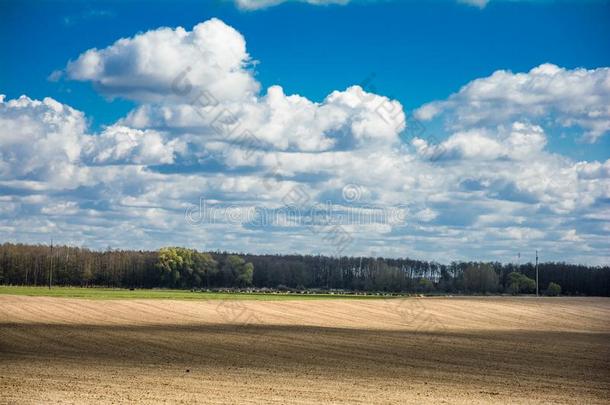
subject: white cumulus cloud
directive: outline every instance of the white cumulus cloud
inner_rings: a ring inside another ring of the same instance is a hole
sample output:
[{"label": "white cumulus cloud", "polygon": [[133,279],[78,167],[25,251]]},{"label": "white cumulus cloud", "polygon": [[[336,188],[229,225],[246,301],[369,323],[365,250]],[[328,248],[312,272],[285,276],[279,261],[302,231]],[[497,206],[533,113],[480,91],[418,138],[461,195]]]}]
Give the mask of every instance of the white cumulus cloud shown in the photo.
[{"label": "white cumulus cloud", "polygon": [[166,142],[162,134],[152,130],[140,130],[118,125],[114,125],[105,129],[101,134],[87,137],[84,141],[84,155],[89,158],[93,164],[132,164],[143,165],[168,164],[174,162],[174,151],[183,149],[178,140]]},{"label": "white cumulus cloud", "polygon": [[195,26],[190,32],[182,28],[161,28],[136,35],[131,38],[124,38],[103,49],[89,49],[73,61],[69,62],[66,68],[67,76],[71,79],[92,82],[97,89],[108,96],[119,96],[138,101],[152,101],[170,98],[181,99],[188,93],[192,98],[197,92],[205,89],[221,100],[238,100],[246,98],[258,92],[258,84],[247,69],[250,59],[245,46],[245,40],[239,32],[217,19],[212,19]]},{"label": "white cumulus cloud", "polygon": [[516,120],[528,119],[534,122],[549,119],[561,127],[576,127],[582,129],[584,138],[589,141],[594,142],[610,131],[610,68],[584,69],[565,69],[552,64],[543,64],[525,73],[515,73],[503,70],[496,71],[491,76],[474,80],[466,85],[446,100],[432,102],[423,106],[416,111],[416,116],[424,121],[441,115],[450,128],[460,129],[475,126],[500,124]]},{"label": "white cumulus cloud", "polygon": [[74,176],[78,176],[76,167],[79,163],[81,150],[81,137],[86,127],[84,114],[49,97],[41,101],[31,99],[26,96],[11,100],[5,101],[5,95],[0,95],[0,178],[4,179],[33,180],[43,180],[68,184]]}]

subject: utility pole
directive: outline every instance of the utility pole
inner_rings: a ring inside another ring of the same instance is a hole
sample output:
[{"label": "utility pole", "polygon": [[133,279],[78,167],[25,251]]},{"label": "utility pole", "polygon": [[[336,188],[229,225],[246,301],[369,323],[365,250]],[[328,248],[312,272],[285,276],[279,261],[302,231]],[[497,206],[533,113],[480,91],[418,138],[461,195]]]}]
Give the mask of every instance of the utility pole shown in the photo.
[{"label": "utility pole", "polygon": [[53,263],[53,241],[51,238],[51,244],[50,248],[51,252],[50,251],[51,256],[51,260],[49,272],[49,288],[50,290],[52,285],[52,281]]},{"label": "utility pole", "polygon": [[536,249],[536,263],[535,267],[536,271],[536,296],[539,297],[539,284],[538,259],[538,252]]}]

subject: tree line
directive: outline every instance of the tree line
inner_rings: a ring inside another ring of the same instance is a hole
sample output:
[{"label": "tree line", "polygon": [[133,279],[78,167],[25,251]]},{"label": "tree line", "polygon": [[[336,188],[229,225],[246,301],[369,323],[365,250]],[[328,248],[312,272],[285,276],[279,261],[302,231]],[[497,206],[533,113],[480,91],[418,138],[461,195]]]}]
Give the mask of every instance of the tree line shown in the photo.
[{"label": "tree line", "polygon": [[[535,293],[535,267],[532,263],[512,264],[473,262],[453,262],[448,264],[404,258],[392,259],[373,257],[333,257],[314,255],[243,255],[226,252],[200,252],[196,250],[177,247],[168,247],[153,251],[113,250],[99,251],[75,247],[3,243],[0,247],[0,285],[48,285],[49,281],[54,285],[69,286],[100,286],[130,288],[184,288],[255,287],[260,288],[342,290],[354,291],[470,294],[491,293]],[[541,293],[555,294],[610,296],[610,266],[589,266],[549,262],[539,264],[539,284]]]}]

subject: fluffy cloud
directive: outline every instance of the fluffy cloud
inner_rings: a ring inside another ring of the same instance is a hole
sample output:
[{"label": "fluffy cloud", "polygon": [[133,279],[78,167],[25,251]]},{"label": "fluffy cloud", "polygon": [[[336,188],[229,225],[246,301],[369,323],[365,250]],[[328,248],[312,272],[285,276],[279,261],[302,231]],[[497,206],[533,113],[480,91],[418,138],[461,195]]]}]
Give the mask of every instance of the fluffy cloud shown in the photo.
[{"label": "fluffy cloud", "polygon": [[204,89],[212,93],[218,100],[239,100],[249,97],[258,92],[258,84],[247,69],[250,59],[245,46],[245,40],[241,34],[218,19],[211,19],[194,27],[191,32],[181,28],[162,28],[119,40],[110,46],[101,50],[91,49],[80,55],[76,60],[69,62],[66,68],[67,76],[73,80],[91,81],[98,90],[111,97],[119,96],[139,101],[152,101],[171,98],[180,99],[187,93],[192,95]]},{"label": "fluffy cloud", "polygon": [[430,144],[425,140],[418,137],[412,141],[419,155],[436,160],[445,159],[465,159],[488,160],[505,159],[520,160],[531,159],[542,151],[547,141],[543,129],[539,126],[531,125],[515,121],[510,128],[500,126],[492,130],[484,128],[477,128],[454,133],[446,140],[439,144]]},{"label": "fluffy cloud", "polygon": [[101,134],[87,135],[87,123],[83,113],[48,97],[41,101],[22,96],[17,99],[5,101],[5,96],[0,95],[0,179],[7,185],[27,185],[25,187],[71,189],[93,182],[95,173],[91,165],[143,165],[171,163],[175,151],[182,150],[183,146],[176,140],[166,142],[163,136],[155,131],[144,131],[122,126],[112,126],[105,129]]},{"label": "fluffy cloud", "polygon": [[170,142],[165,142],[164,137],[156,131],[148,130],[144,131],[118,125],[114,125],[107,128],[99,135],[86,137],[83,142],[84,143],[83,154],[94,164],[129,164],[144,165],[167,164],[173,163],[175,151],[183,150],[184,146],[180,144],[180,140],[174,140]]},{"label": "fluffy cloud", "polygon": [[516,120],[530,119],[535,122],[549,119],[562,127],[577,127],[582,129],[586,140],[593,142],[610,131],[610,68],[568,70],[552,64],[543,64],[525,73],[513,73],[509,71],[499,70],[488,77],[474,80],[466,85],[446,100],[433,102],[423,106],[416,111],[416,116],[423,120],[429,120],[440,115],[450,128],[457,129],[486,125],[495,125]]},{"label": "fluffy cloud", "polygon": [[142,128],[153,127],[166,130],[196,131],[199,135],[190,137],[190,141],[205,148],[209,141],[229,142],[241,141],[245,143],[249,140],[256,146],[280,150],[321,151],[330,149],[363,146],[386,145],[398,142],[398,135],[405,127],[405,117],[401,104],[397,101],[366,92],[358,86],[331,93],[322,103],[316,103],[297,95],[285,95],[281,86],[271,86],[265,96],[238,103],[222,103],[211,105],[166,103],[153,105],[144,105],[131,112],[123,121],[126,125]]},{"label": "fluffy cloud", "polygon": [[25,96],[13,100],[5,101],[5,96],[0,95],[0,173],[0,178],[4,180],[42,180],[67,184],[72,176],[79,176],[77,169],[81,151],[81,137],[86,127],[85,117],[81,112],[60,103],[48,97],[41,101],[31,99]]}]

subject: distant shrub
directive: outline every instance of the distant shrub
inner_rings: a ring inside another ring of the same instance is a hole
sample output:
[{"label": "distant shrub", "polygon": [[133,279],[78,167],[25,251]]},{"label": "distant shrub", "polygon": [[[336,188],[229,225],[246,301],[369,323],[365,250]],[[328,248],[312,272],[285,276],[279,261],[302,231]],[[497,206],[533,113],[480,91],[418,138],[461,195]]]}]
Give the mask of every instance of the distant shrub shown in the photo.
[{"label": "distant shrub", "polygon": [[508,279],[507,292],[512,294],[527,293],[531,293],[535,291],[536,287],[536,281],[518,272],[512,272],[508,275]]},{"label": "distant shrub", "polygon": [[557,296],[561,294],[561,287],[559,284],[552,282],[550,282],[546,290],[546,295],[551,296]]}]

